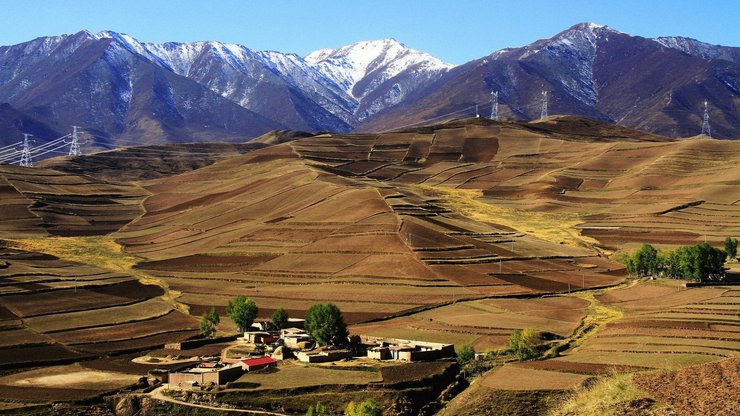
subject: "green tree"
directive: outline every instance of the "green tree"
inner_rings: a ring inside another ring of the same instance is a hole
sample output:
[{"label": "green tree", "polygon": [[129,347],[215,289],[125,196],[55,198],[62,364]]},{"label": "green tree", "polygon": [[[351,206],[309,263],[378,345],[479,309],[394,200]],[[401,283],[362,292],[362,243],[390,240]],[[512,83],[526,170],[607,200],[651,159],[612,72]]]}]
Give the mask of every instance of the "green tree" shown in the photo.
[{"label": "green tree", "polygon": [[307,312],[305,326],[307,331],[319,345],[326,345],[330,343],[337,343],[342,342],[348,336],[348,332],[340,310],[337,306],[331,303],[325,304],[314,304]]},{"label": "green tree", "polygon": [[215,330],[216,326],[220,323],[220,318],[214,307],[203,314],[200,319],[200,328],[201,334],[205,337],[212,335]]},{"label": "green tree", "polygon": [[475,359],[475,354],[476,354],[475,350],[472,346],[468,345],[462,345],[457,352],[457,362],[462,366],[466,365]]},{"label": "green tree", "polygon": [[278,308],[273,314],[271,318],[272,324],[278,329],[283,329],[287,327],[288,323],[289,316],[286,310],[282,308]]},{"label": "green tree", "polygon": [[226,310],[227,314],[236,325],[239,332],[243,332],[249,330],[249,329],[258,315],[258,308],[255,302],[243,295],[239,295],[231,301],[229,301]]},{"label": "green tree", "polygon": [[326,408],[319,402],[317,402],[315,406],[310,406],[305,416],[325,416],[329,414],[326,412]]},{"label": "green tree", "polygon": [[213,323],[214,325],[218,325],[220,322],[220,317],[218,313],[215,308],[216,307],[212,307],[205,315],[209,321]]},{"label": "green tree", "polygon": [[345,416],[382,416],[383,412],[379,404],[373,399],[369,398],[357,404],[350,402],[345,409]]},{"label": "green tree", "polygon": [[515,330],[510,337],[509,342],[509,348],[518,360],[525,360],[537,357],[540,353],[540,350],[538,346],[539,342],[539,335],[532,329],[526,328],[522,330]]},{"label": "green tree", "polygon": [[206,313],[204,313],[202,317],[201,315],[200,322],[200,332],[203,337],[208,337],[212,335],[215,330],[215,328],[213,324],[206,318]]},{"label": "green tree", "polygon": [[728,237],[724,240],[724,245],[726,254],[728,258],[732,259],[737,257],[737,251],[738,241],[736,238]]}]

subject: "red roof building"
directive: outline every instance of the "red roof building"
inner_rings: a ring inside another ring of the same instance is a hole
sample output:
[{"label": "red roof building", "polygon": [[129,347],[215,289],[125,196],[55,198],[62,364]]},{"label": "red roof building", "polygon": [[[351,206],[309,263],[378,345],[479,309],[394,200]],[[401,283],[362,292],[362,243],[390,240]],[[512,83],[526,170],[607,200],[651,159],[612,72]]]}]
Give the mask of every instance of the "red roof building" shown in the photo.
[{"label": "red roof building", "polygon": [[276,365],[277,361],[269,357],[260,357],[258,358],[253,358],[240,361],[242,368],[246,371],[253,371]]}]

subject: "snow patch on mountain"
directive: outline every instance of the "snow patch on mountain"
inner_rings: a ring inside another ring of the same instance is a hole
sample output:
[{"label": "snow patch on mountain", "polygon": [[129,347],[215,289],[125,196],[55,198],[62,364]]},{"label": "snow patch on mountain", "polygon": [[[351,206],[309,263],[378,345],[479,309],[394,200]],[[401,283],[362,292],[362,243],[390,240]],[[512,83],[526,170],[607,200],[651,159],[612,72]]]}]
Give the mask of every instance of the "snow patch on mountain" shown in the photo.
[{"label": "snow patch on mountain", "polygon": [[740,63],[740,48],[709,44],[695,39],[684,37],[674,36],[672,37],[659,37],[652,40],[662,45],[672,49],[676,49],[693,56],[708,60],[722,59],[737,63]]},{"label": "snow patch on mountain", "polygon": [[530,58],[543,67],[547,67],[554,76],[553,81],[561,85],[567,93],[587,105],[591,106],[595,105],[598,99],[598,90],[594,79],[593,68],[599,41],[608,41],[609,34],[618,33],[607,26],[593,23],[579,23],[552,38],[537,42],[529,47],[525,47],[520,60]]}]

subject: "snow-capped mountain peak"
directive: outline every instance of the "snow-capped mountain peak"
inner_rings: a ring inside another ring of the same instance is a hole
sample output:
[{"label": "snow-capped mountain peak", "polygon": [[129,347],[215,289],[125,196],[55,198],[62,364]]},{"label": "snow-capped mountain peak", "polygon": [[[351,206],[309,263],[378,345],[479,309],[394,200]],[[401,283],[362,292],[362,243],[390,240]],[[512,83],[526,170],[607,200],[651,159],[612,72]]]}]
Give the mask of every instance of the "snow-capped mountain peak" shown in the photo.
[{"label": "snow-capped mountain peak", "polygon": [[394,39],[390,38],[381,40],[362,41],[336,49],[321,49],[313,52],[306,56],[306,60],[339,86],[348,94],[360,100],[372,91],[363,88],[359,90],[355,88],[360,81],[371,75],[383,81],[394,77],[406,70],[412,68],[417,71],[428,72],[442,72],[454,67],[426,53],[407,47]]}]

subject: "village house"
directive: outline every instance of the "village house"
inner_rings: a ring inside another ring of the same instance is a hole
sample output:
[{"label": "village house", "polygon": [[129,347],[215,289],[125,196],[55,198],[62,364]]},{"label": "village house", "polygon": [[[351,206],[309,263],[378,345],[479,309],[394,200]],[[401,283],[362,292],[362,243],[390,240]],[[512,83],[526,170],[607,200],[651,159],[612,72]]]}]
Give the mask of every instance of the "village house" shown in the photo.
[{"label": "village house", "polygon": [[293,328],[282,329],[280,337],[283,341],[285,346],[292,349],[300,348],[299,344],[304,343],[313,343],[312,337],[302,329]]},{"label": "village house", "polygon": [[168,382],[171,387],[176,387],[182,389],[191,388],[197,386],[206,386],[211,384],[218,385],[222,385],[235,380],[242,376],[245,371],[241,365],[229,365],[208,363],[204,363],[196,367],[169,374],[169,378]]},{"label": "village house", "polygon": [[[272,331],[277,329],[271,321],[261,321],[253,323],[250,329],[253,331]],[[288,322],[286,328],[292,328],[303,329],[305,324],[305,319],[295,318],[288,318]]]},{"label": "village house", "polygon": [[244,336],[240,339],[248,343],[259,344],[270,344],[278,341],[280,338],[278,335],[263,331],[250,331],[244,332]]},{"label": "village house", "polygon": [[265,368],[275,366],[277,365],[277,361],[275,359],[268,357],[258,357],[256,358],[252,358],[239,361],[239,364],[244,371],[249,372],[256,371]]},{"label": "village house", "polygon": [[454,344],[447,344],[410,340],[396,339],[365,336],[361,336],[362,343],[369,345],[367,352],[367,357],[378,360],[395,360],[412,362],[413,361],[426,361],[455,356]]},{"label": "village house", "polygon": [[321,363],[338,361],[344,359],[348,359],[353,357],[352,351],[346,350],[326,350],[322,351],[295,352],[295,356],[300,362],[309,363]]}]

